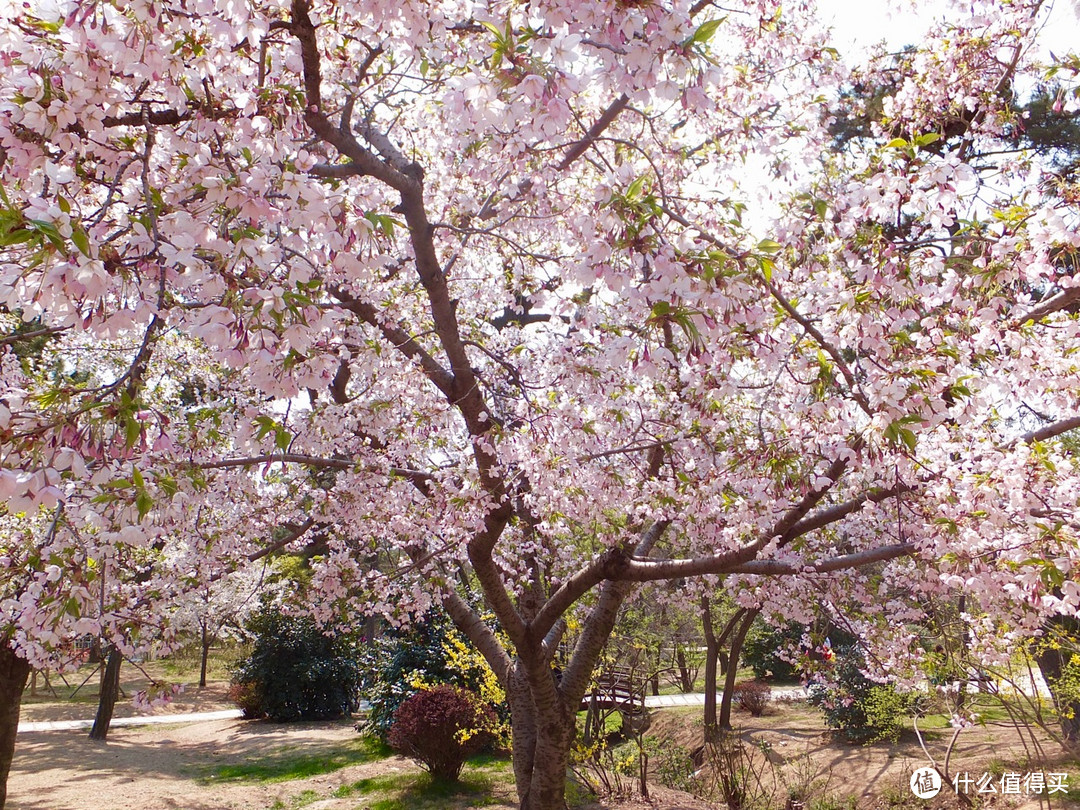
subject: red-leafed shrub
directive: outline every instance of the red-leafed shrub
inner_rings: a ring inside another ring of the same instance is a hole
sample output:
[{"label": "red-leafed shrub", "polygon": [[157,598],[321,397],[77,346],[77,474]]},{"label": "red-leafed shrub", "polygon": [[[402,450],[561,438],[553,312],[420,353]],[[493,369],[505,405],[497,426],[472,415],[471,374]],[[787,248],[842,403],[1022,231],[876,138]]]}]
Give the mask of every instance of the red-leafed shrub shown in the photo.
[{"label": "red-leafed shrub", "polygon": [[244,719],[260,719],[264,714],[263,707],[258,692],[257,685],[250,681],[234,681],[230,686],[227,693],[228,697],[242,710]]},{"label": "red-leafed shrub", "polygon": [[481,702],[475,694],[459,687],[440,685],[419,692],[406,700],[396,711],[387,738],[389,744],[396,752],[414,759],[434,776],[456,781],[466,759],[479,752],[490,742],[497,719],[493,711]]},{"label": "red-leafed shrub", "polygon": [[757,681],[745,681],[735,685],[733,692],[733,702],[739,708],[749,712],[753,717],[761,717],[772,697],[770,685]]}]

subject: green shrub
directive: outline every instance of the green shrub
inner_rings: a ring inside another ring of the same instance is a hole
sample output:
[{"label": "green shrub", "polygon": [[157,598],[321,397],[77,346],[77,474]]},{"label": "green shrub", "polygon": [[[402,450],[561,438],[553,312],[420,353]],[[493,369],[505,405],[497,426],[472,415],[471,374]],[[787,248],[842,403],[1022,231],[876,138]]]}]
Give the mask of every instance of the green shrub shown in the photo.
[{"label": "green shrub", "polygon": [[741,653],[741,662],[752,668],[755,679],[785,681],[798,680],[798,668],[783,656],[791,657],[799,649],[805,629],[804,625],[792,621],[782,627],[777,627],[758,620],[751,627]]},{"label": "green shrub", "polygon": [[864,665],[863,657],[855,647],[843,647],[835,650],[835,657],[830,672],[819,674],[822,679],[809,684],[809,702],[822,710],[827,725],[839,733],[849,742],[862,743],[896,739],[904,728],[912,703],[911,697],[898,692],[890,685],[877,683],[867,678],[861,671]]},{"label": "green shrub", "polygon": [[396,710],[409,698],[423,689],[442,684],[455,685],[479,694],[495,711],[504,727],[510,719],[505,696],[495,676],[483,659],[454,628],[445,613],[437,609],[431,611],[420,621],[405,629],[392,629],[365,645],[360,655],[360,673],[361,695],[369,705],[364,731],[386,741]]},{"label": "green shrub", "polygon": [[456,780],[466,759],[482,750],[490,741],[497,719],[493,711],[481,702],[479,696],[462,688],[444,684],[430,689],[423,689],[405,700],[395,713],[388,735],[388,742],[395,751],[418,762],[435,777],[450,780]]},{"label": "green shrub", "polygon": [[350,637],[324,635],[311,618],[285,615],[269,608],[253,617],[247,627],[253,636],[252,654],[237,664],[233,671],[231,692],[248,717],[267,717],[276,721],[336,718],[354,711],[358,708],[359,672],[356,644]]}]

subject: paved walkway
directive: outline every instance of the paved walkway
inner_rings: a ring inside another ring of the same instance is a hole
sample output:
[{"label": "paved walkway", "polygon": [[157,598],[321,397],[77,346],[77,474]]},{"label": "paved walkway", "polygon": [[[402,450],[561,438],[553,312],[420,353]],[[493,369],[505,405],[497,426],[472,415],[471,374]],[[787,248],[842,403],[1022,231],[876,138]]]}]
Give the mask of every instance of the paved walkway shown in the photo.
[{"label": "paved walkway", "polygon": [[[179,724],[241,718],[242,712],[238,709],[207,712],[152,715],[118,718],[112,720],[111,727],[138,726],[161,724]],[[650,708],[695,707],[704,705],[705,693],[676,694],[655,696],[646,696],[645,705]],[[87,729],[93,725],[93,719],[32,722],[21,722],[18,728],[19,733],[50,731],[63,731]],[[788,700],[806,698],[806,691],[799,686],[773,686],[773,699]],[[718,701],[721,693],[717,692]]]},{"label": "paved walkway", "polygon": [[[175,724],[201,722],[215,720],[241,718],[242,712],[238,709],[207,712],[152,715],[118,718],[113,718],[109,727],[136,726],[159,724]],[[93,719],[80,720],[49,721],[35,722],[20,722],[18,729],[19,733],[43,731],[52,731],[86,729],[92,727]]]},{"label": "paved walkway", "polygon": [[[681,693],[677,694],[653,696],[648,694],[645,699],[645,707],[652,708],[688,707],[703,706],[705,701],[706,693]],[[797,686],[777,686],[772,688],[773,699],[782,700],[793,700],[802,699],[807,696],[804,688]],[[722,692],[717,692],[717,701],[721,698]]]}]

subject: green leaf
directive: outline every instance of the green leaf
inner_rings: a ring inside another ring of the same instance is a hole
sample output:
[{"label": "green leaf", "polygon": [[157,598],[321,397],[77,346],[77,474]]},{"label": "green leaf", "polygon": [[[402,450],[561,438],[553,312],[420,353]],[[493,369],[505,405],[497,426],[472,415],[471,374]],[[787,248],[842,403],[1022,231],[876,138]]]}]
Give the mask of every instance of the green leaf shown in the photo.
[{"label": "green leaf", "polygon": [[762,257],[759,261],[762,272],[767,282],[771,282],[772,277],[775,266],[774,262],[770,259]]},{"label": "green leaf", "polygon": [[902,444],[907,447],[909,451],[914,452],[917,445],[917,435],[905,425],[923,422],[922,418],[916,415],[907,415],[890,423],[883,432],[884,439],[894,446]]},{"label": "green leaf", "polygon": [[725,18],[710,20],[703,23],[698,27],[688,40],[684,41],[684,45],[703,44],[707,43],[713,36],[723,22]]},{"label": "green leaf", "polygon": [[292,440],[292,435],[282,427],[279,427],[275,433],[275,447],[284,452],[289,448]]},{"label": "green leaf", "polygon": [[145,489],[141,489],[137,494],[135,502],[138,512],[138,517],[140,521],[147,515],[154,505],[153,499]]},{"label": "green leaf", "polygon": [[501,40],[503,36],[502,30],[497,26],[492,23],[484,21],[480,21],[480,25],[481,25],[487,29],[495,35],[497,39]]},{"label": "green leaf", "polygon": [[66,250],[66,241],[55,225],[52,223],[41,220],[29,220],[27,225],[41,233],[59,250]]},{"label": "green leaf", "polygon": [[80,227],[77,226],[73,228],[72,241],[81,253],[88,258],[90,257],[90,245],[87,233]]},{"label": "green leaf", "polygon": [[907,140],[897,137],[888,142],[884,147],[886,149],[901,149],[906,148],[910,145]]},{"label": "green leaf", "polygon": [[765,253],[772,254],[779,252],[783,246],[779,243],[770,239],[763,239],[757,244],[757,249]]},{"label": "green leaf", "polygon": [[635,201],[641,198],[644,187],[647,177],[644,175],[635,180],[628,188],[624,196],[628,201]]},{"label": "green leaf", "polygon": [[170,498],[177,494],[179,487],[177,481],[172,476],[166,475],[159,475],[156,480],[159,487]]},{"label": "green leaf", "polygon": [[140,423],[134,418],[128,415],[125,420],[125,440],[128,447],[134,446],[138,441],[141,435],[142,427]]},{"label": "green leaf", "polygon": [[30,230],[21,228],[0,234],[0,246],[7,246],[30,241],[35,238],[34,232]]}]

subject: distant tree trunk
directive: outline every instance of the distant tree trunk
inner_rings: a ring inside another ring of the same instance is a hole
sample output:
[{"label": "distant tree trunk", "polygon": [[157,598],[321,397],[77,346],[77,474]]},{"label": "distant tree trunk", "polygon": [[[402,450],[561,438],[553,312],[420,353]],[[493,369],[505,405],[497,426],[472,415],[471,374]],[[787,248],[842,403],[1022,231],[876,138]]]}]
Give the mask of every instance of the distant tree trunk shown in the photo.
[{"label": "distant tree trunk", "polygon": [[213,639],[210,635],[208,629],[207,623],[204,619],[201,624],[201,660],[200,667],[199,688],[206,687],[207,679],[208,657]]},{"label": "distant tree trunk", "polygon": [[745,613],[745,609],[738,609],[725,626],[722,632],[717,636],[712,622],[711,605],[708,596],[703,596],[702,601],[702,623],[707,650],[706,655],[704,682],[705,701],[703,719],[707,735],[717,726],[717,672],[728,673],[729,659],[720,649]]},{"label": "distant tree trunk", "polygon": [[89,735],[90,739],[101,741],[106,741],[114,709],[119,693],[119,679],[122,656],[119,650],[115,647],[110,647],[106,662],[105,671],[102,679],[97,712],[94,723]]},{"label": "distant tree trunk", "polygon": [[693,691],[693,683],[687,660],[684,646],[681,644],[676,644],[675,651],[675,656],[678,672],[680,684],[680,688],[683,693],[689,693]]},{"label": "distant tree trunk", "polygon": [[[1061,679],[1074,654],[1066,645],[1056,644],[1045,644],[1037,651],[1036,660],[1040,672],[1050,691],[1061,728],[1064,742],[1069,749],[1074,751],[1080,747],[1080,696],[1074,694],[1075,688],[1065,695],[1061,688]],[[1058,616],[1048,620],[1045,634],[1048,640],[1064,637],[1073,640],[1080,638],[1080,621],[1072,617]]]},{"label": "distant tree trunk", "polygon": [[21,697],[26,685],[30,670],[30,664],[9,646],[9,640],[5,638],[0,646],[0,810],[5,806],[7,781],[13,758],[20,712]]},{"label": "distant tree trunk", "polygon": [[727,670],[717,726],[721,729],[730,730],[731,726],[730,720],[732,701],[736,680],[738,665],[742,647],[751,624],[759,613],[758,608],[748,611],[744,614],[732,640],[729,657],[729,665]]}]

